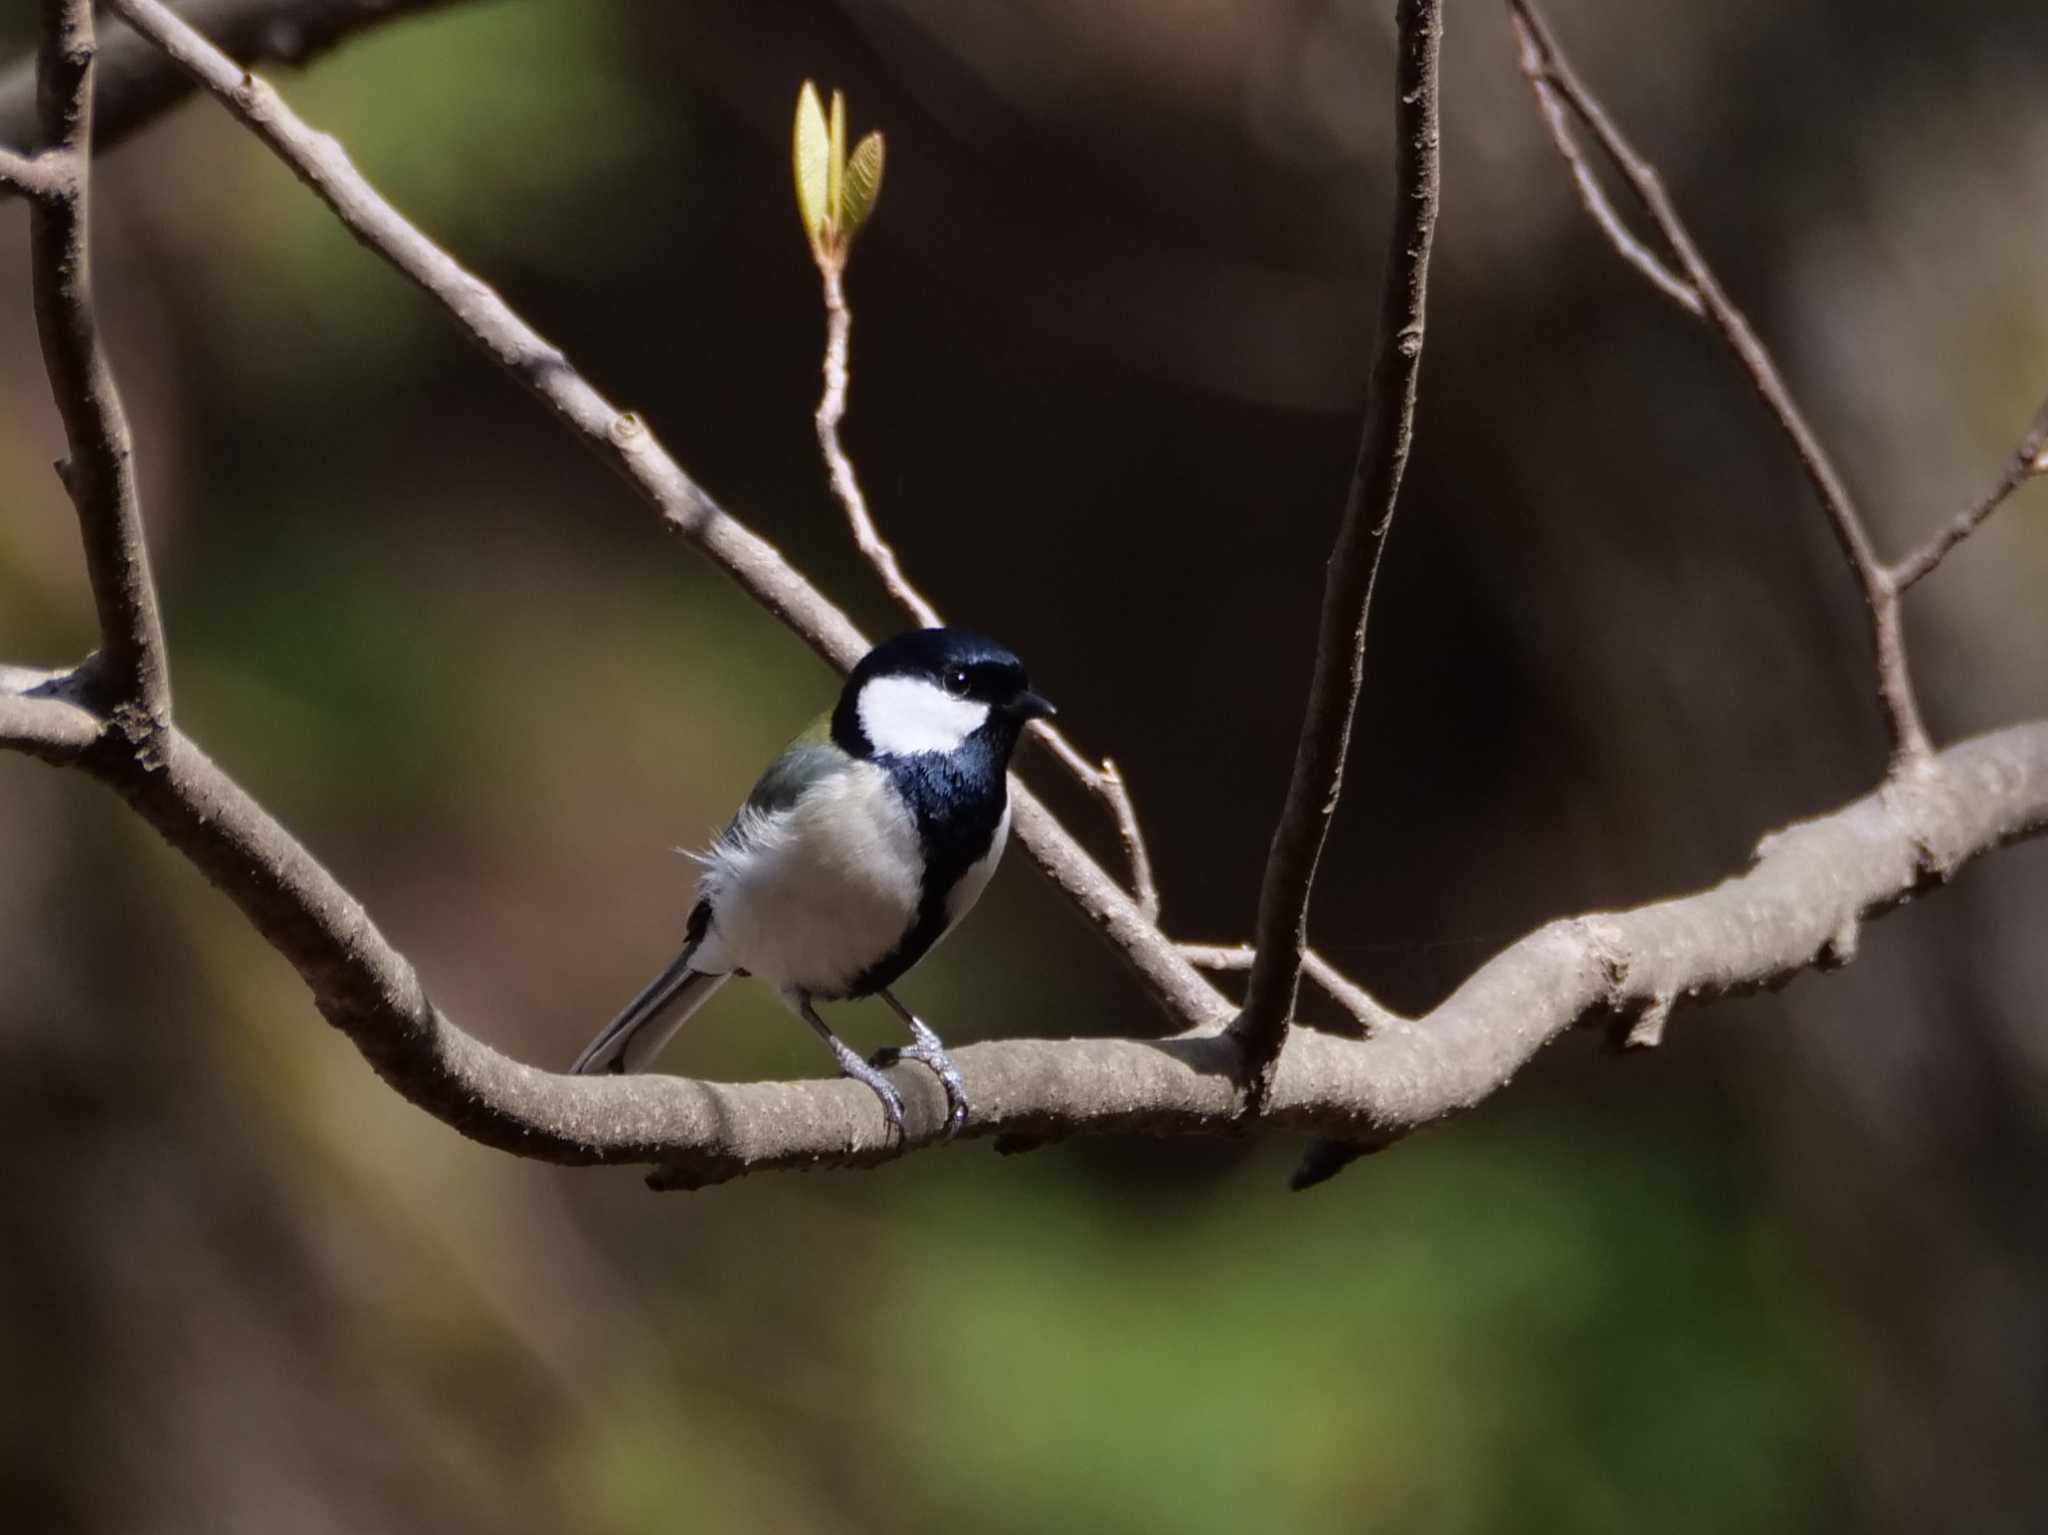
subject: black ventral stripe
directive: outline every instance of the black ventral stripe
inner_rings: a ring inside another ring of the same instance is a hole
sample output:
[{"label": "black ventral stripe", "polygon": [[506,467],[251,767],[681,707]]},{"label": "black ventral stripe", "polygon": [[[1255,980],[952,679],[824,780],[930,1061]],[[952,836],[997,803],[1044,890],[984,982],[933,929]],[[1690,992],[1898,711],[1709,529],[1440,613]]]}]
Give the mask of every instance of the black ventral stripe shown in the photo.
[{"label": "black ventral stripe", "polygon": [[925,954],[946,930],[945,899],[968,869],[988,853],[1007,804],[1006,764],[1016,738],[1016,725],[995,715],[954,752],[877,758],[913,814],[926,858],[919,908],[910,927],[891,954],[860,974],[847,995],[867,996],[893,984]]}]

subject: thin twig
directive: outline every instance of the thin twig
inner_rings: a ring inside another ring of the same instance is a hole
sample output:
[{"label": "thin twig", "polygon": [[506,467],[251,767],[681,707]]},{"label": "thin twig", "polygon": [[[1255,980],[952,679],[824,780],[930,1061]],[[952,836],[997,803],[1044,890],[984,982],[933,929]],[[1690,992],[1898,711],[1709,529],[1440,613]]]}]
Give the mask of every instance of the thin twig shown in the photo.
[{"label": "thin twig", "polygon": [[1555,147],[1565,160],[1582,204],[1618,253],[1673,302],[1699,318],[1705,316],[1705,306],[1696,287],[1674,274],[1652,250],[1634,236],[1616,210],[1573,134],[1567,109],[1554,82],[1544,73],[1532,38],[1518,25],[1522,40],[1522,65],[1533,86]]},{"label": "thin twig", "polygon": [[48,197],[60,188],[59,170],[64,162],[62,156],[44,155],[28,156],[0,145],[0,190],[33,197]]},{"label": "thin twig", "polygon": [[[889,594],[919,627],[934,627],[943,623],[938,610],[904,574],[892,546],[882,537],[872,517],[855,468],[841,442],[839,430],[846,409],[850,378],[850,308],[843,291],[843,257],[820,262],[828,329],[823,366],[824,388],[814,420],[831,487],[847,518],[857,548],[875,570]],[[1079,752],[1056,726],[1038,720],[1032,730],[1081,784],[1103,799],[1112,811],[1130,870],[1134,896],[1146,920],[1158,922],[1161,899],[1128,787],[1108,759],[1098,768]]]},{"label": "thin twig", "polygon": [[2048,473],[2048,400],[2044,400],[1996,482],[1975,502],[1921,546],[1892,566],[1889,576],[1902,594],[1940,565],[1953,548],[1969,536],[2025,481]]},{"label": "thin twig", "polygon": [[1341,790],[1351,729],[1362,684],[1369,609],[1410,449],[1423,341],[1428,264],[1439,201],[1439,62],[1442,26],[1440,0],[1401,0],[1397,9],[1394,210],[1360,450],[1327,570],[1312,680],[1288,790],[1265,866],[1256,917],[1256,956],[1234,1032],[1243,1050],[1248,1112],[1264,1112],[1295,1003],[1307,945],[1308,908],[1316,870]]},{"label": "thin twig", "polygon": [[[1161,896],[1127,783],[1114,759],[1104,758],[1100,769],[1081,778],[1107,801],[1117,822],[1120,843],[1130,870],[1134,895],[1140,910],[1156,925],[1161,919]],[[1062,734],[1054,730],[1047,732],[1047,739],[1057,752],[1069,752],[1073,750]],[[1074,753],[1084,768],[1088,765]]]},{"label": "thin twig", "polygon": [[105,728],[102,720],[68,696],[69,674],[53,674],[0,664],[0,748],[26,752],[55,763],[68,762],[96,742]]},{"label": "thin twig", "polygon": [[[1637,256],[1639,242],[1615,243],[1620,253],[1690,313],[1704,313],[1751,379],[1751,384],[1779,424],[1817,496],[1865,602],[1877,677],[1877,692],[1885,717],[1895,771],[1923,762],[1932,750],[1910,677],[1895,580],[1877,556],[1854,501],[1784,381],[1772,357],[1720,285],[1674,208],[1654,167],[1635,151],[1573,71],[1532,0],[1508,0],[1510,18],[1521,45],[1521,66],[1536,93],[1554,137],[1584,195],[1583,160],[1556,105],[1559,99],[1588,130],[1623,176],[1676,259],[1697,305],[1672,289],[1666,270],[1646,268]],[[1611,240],[1620,229],[1619,219],[1598,219]]]},{"label": "thin twig", "polygon": [[59,470],[76,510],[102,641],[92,672],[108,707],[120,706],[128,726],[146,731],[166,723],[171,705],[168,661],[142,521],[127,420],[98,336],[91,286],[88,194],[91,146],[94,36],[91,0],[43,0],[44,34],[39,60],[41,123],[48,147],[40,157],[51,182],[30,200],[30,229],[36,320],[49,379],[70,450]]},{"label": "thin twig", "polygon": [[839,428],[845,412],[849,382],[850,309],[845,298],[840,264],[827,261],[822,268],[828,336],[823,365],[825,387],[815,415],[816,430],[832,490],[846,514],[857,548],[875,569],[892,599],[922,628],[938,627],[941,622],[937,609],[904,577],[894,550],[880,534],[872,518],[850,459],[840,443]]},{"label": "thin twig", "polygon": [[[638,415],[619,411],[489,287],[426,237],[368,183],[335,140],[308,127],[263,80],[244,71],[157,0],[107,0],[117,11],[219,99],[332,210],[357,239],[445,307],[471,338],[544,402],[565,425],[632,484],[674,530],[728,572],[760,604],[842,672],[852,667],[871,646],[859,629],[771,545],[733,517],[687,475]],[[1232,1009],[1029,789],[1018,784],[1012,794],[1014,833],[1039,867],[1113,945],[1177,1028],[1219,1026]]]},{"label": "thin twig", "polygon": [[[1376,1001],[1363,987],[1349,978],[1311,946],[1303,950],[1303,973],[1369,1032],[1405,1020]],[[1180,943],[1179,950],[1191,963],[1208,972],[1237,973],[1251,970],[1257,953],[1251,945],[1208,945]]]}]

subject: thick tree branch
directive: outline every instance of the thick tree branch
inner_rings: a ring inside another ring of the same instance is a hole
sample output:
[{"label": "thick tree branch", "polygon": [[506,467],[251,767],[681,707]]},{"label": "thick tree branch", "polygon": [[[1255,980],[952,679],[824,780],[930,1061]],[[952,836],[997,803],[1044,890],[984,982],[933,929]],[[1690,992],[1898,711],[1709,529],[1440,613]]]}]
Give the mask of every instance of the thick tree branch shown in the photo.
[{"label": "thick tree branch", "polygon": [[[1864,598],[1877,674],[1877,690],[1887,725],[1895,770],[1919,763],[1931,749],[1911,680],[1901,622],[1898,583],[1877,556],[1860,513],[1820,441],[1793,398],[1772,357],[1720,285],[1677,213],[1655,169],[1635,151],[1572,69],[1532,0],[1508,0],[1510,18],[1521,46],[1521,65],[1537,96],[1547,125],[1588,207],[1617,250],[1674,302],[1713,324],[1782,430],[1820,501],[1839,545]],[[1604,198],[1587,199],[1590,173],[1569,125],[1571,117],[1583,124],[1621,173],[1680,266],[1682,283],[1654,260],[1625,230]]]},{"label": "thick tree branch", "polygon": [[[1555,921],[1496,956],[1429,1016],[1385,1022],[1363,1041],[1292,1030],[1276,1070],[1270,1113],[1277,1124],[1354,1146],[1376,1147],[1479,1101],[1504,1084],[1540,1047],[1577,1022],[1664,1015],[1672,1005],[1781,984],[1808,967],[1840,965],[1853,955],[1861,924],[1949,877],[1969,858],[2048,827],[2048,722],[2035,722],[1965,742],[1932,759],[1927,771],[1765,839],[1750,870],[1706,891],[1630,911]],[[657,1187],[693,1187],[767,1169],[873,1165],[943,1137],[946,1105],[931,1074],[907,1067],[892,1075],[906,1099],[907,1141],[893,1141],[873,1094],[846,1080],[721,1085],[662,1076],[568,1078],[515,1063],[462,1031],[432,1006],[418,977],[343,887],[181,733],[171,730],[148,761],[111,734],[80,759],[225,892],[307,982],[321,1011],[401,1094],[475,1140],[552,1163],[655,1163]],[[1017,1040],[970,1045],[953,1052],[976,1107],[964,1134],[1058,1139],[1096,1131],[1228,1134],[1242,1124],[1236,1044],[1213,1028],[1170,1039]]]},{"label": "thick tree branch", "polygon": [[1313,673],[1289,788],[1265,865],[1255,929],[1256,949],[1243,1010],[1233,1029],[1243,1049],[1249,1104],[1256,1114],[1271,1100],[1276,1066],[1295,1006],[1307,942],[1307,915],[1316,870],[1342,788],[1349,738],[1362,683],[1369,609],[1410,449],[1422,351],[1428,263],[1439,201],[1439,64],[1442,24],[1439,0],[1400,0],[1397,10],[1395,211],[1383,284],[1375,355],[1369,379],[1363,439],[1327,572]]},{"label": "thick tree branch", "polygon": [[2025,481],[2048,473],[2048,400],[2044,400],[1994,484],[1980,498],[1922,545],[1893,566],[1889,574],[1897,590],[1902,593],[1937,568],[1949,553],[1973,532]]},{"label": "thick tree branch", "polygon": [[[684,472],[638,416],[618,411],[490,288],[423,235],[356,171],[339,143],[299,120],[264,81],[243,71],[157,0],[109,0],[110,6],[178,62],[237,116],[329,206],[356,238],[445,306],[467,333],[633,485],[661,516],[665,526],[687,538],[825,659],[844,672],[870,647],[858,628],[770,545],[728,514]],[[1198,1026],[1228,1014],[1229,1006],[1027,788],[1012,782],[1013,830],[1036,863],[1121,953],[1168,1015],[1180,1026]]]},{"label": "thick tree branch", "polygon": [[[358,32],[388,20],[446,6],[457,0],[184,0],[177,10],[237,61],[246,65],[273,62],[300,66]],[[99,150],[109,147],[145,126],[191,93],[192,80],[154,45],[116,21],[104,27],[98,68],[95,144]],[[37,143],[38,125],[34,61],[29,59],[0,70],[0,141],[22,144]]]},{"label": "thick tree branch", "polygon": [[92,298],[87,190],[92,142],[94,38],[91,0],[43,0],[44,40],[39,56],[39,99],[44,137],[53,148],[38,159],[49,171],[48,182],[30,202],[30,232],[36,321],[52,392],[64,426],[70,455],[58,468],[76,509],[103,644],[91,671],[99,703],[133,711],[145,728],[167,720],[170,694],[165,644],[148,558],[126,418],[99,340]]}]

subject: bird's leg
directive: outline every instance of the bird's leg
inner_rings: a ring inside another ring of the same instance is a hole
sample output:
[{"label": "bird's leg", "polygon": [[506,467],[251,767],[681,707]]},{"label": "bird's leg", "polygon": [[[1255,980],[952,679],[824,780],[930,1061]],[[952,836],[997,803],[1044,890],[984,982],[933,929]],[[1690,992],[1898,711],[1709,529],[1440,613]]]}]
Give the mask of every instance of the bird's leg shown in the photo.
[{"label": "bird's leg", "polygon": [[901,1139],[904,1134],[902,1099],[897,1090],[883,1074],[837,1037],[815,1011],[808,993],[793,989],[783,992],[784,1001],[811,1026],[830,1048],[841,1073],[864,1084],[880,1099],[884,1114]]},{"label": "bird's leg", "polygon": [[912,1012],[886,987],[879,994],[910,1030],[914,1044],[893,1050],[894,1058],[918,1060],[928,1066],[939,1078],[948,1102],[946,1138],[952,1139],[965,1124],[969,1106],[961,1074],[951,1060],[938,1036]]}]

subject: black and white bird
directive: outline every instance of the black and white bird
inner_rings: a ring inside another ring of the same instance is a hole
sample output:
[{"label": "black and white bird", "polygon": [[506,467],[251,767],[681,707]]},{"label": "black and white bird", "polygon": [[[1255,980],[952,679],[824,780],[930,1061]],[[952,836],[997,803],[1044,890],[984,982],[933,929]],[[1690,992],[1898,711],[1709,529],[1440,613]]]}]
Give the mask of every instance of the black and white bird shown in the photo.
[{"label": "black and white bird", "polygon": [[984,637],[955,628],[929,628],[900,635],[871,650],[849,675],[836,707],[793,741],[764,772],[738,813],[701,858],[704,869],[679,956],[596,1037],[571,1068],[578,1073],[639,1071],[686,1020],[735,974],[763,979],[830,1047],[841,1072],[869,1086],[900,1135],[902,1098],[887,1078],[837,1037],[816,1012],[814,1003],[879,995],[907,1026],[914,1043],[896,1053],[935,1071],[948,1095],[948,1136],[964,1124],[968,1108],[962,1081],[939,1039],[890,989],[969,911],[994,872],[1010,831],[1007,766],[1024,726],[1054,713],[1011,652]]}]

